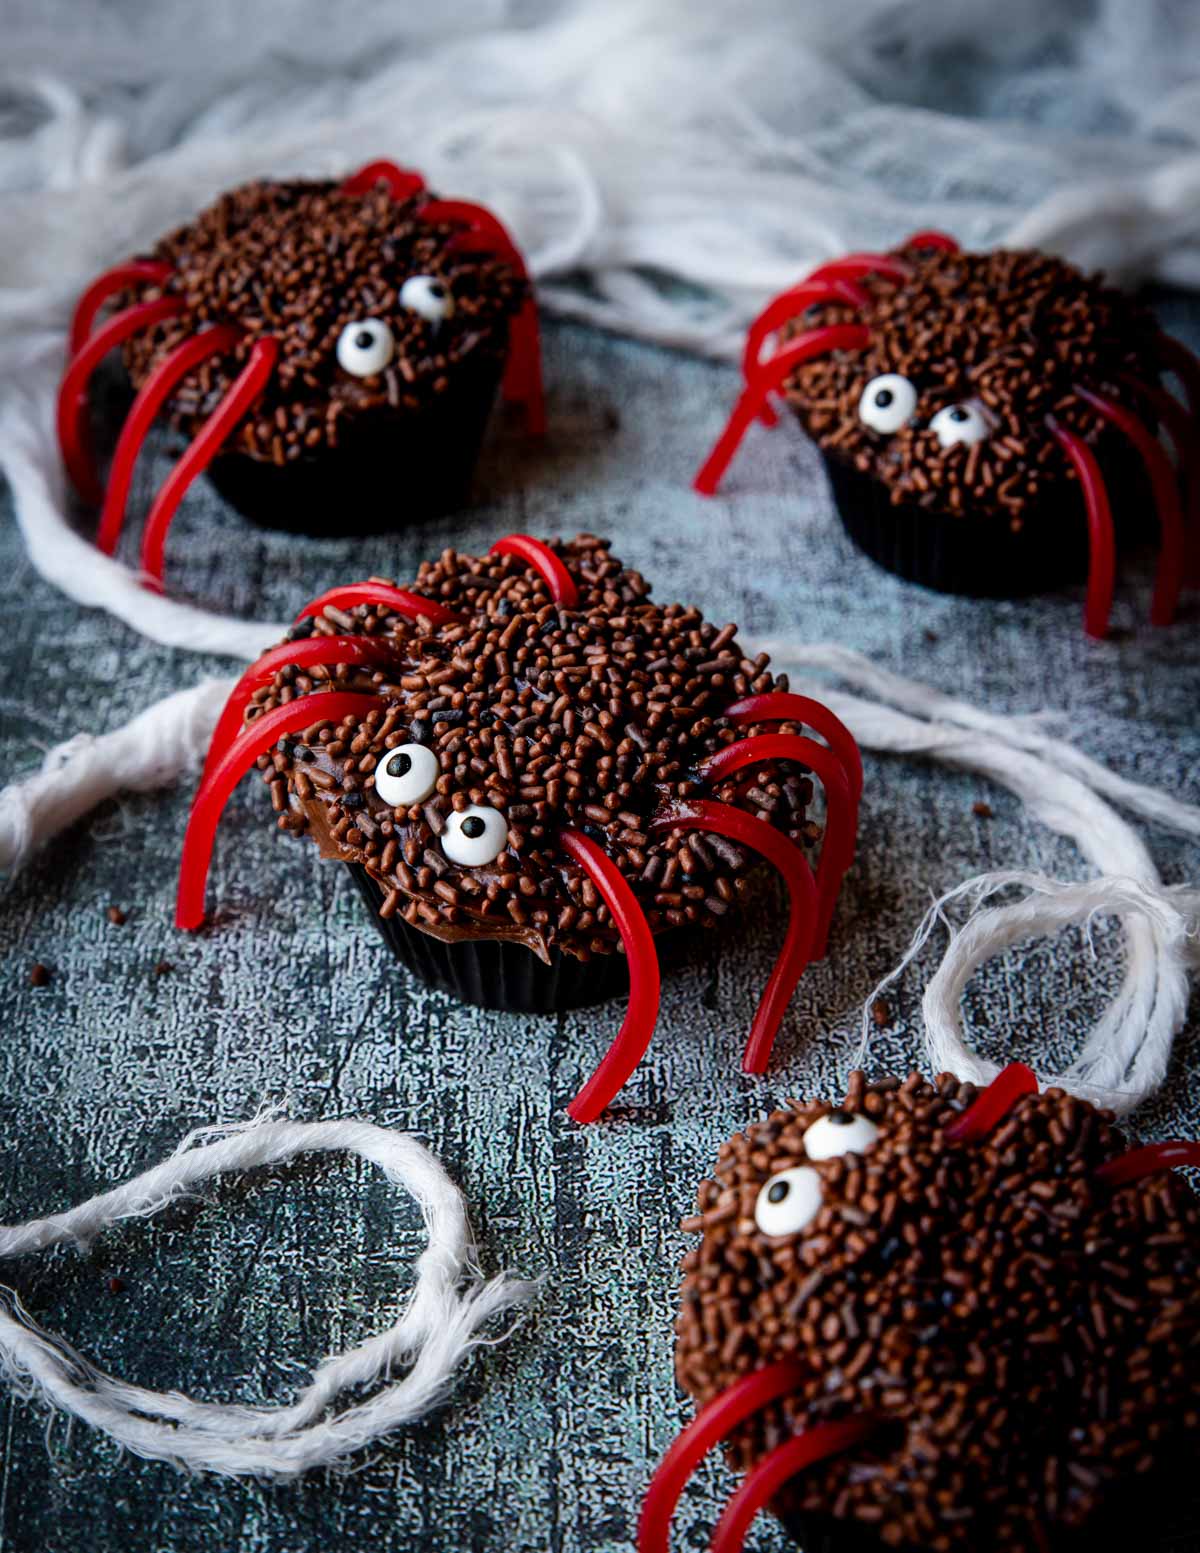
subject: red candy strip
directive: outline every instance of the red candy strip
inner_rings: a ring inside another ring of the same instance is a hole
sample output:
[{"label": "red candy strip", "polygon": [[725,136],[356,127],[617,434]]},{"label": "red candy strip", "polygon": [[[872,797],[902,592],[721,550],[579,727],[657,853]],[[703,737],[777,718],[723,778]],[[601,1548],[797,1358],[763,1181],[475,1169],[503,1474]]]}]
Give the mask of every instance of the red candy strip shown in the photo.
[{"label": "red candy strip", "polygon": [[230,795],[260,755],[267,752],[284,736],[326,721],[335,724],[348,715],[362,715],[386,705],[380,697],[346,692],[327,692],[305,697],[268,711],[249,725],[202,778],[190,811],[181,859],[176,908],[176,926],[189,931],[197,929],[204,920],[205,889],[217,826]]},{"label": "red candy strip", "polygon": [[165,480],[153,503],[143,531],[141,559],[142,568],[154,585],[161,589],[165,541],[170,524],[182,499],[193,480],[211,463],[233,431],[265,389],[273,372],[279,353],[278,341],[268,336],[257,340],[250,350],[246,364]]},{"label": "red candy strip", "polygon": [[204,769],[205,775],[215,766],[219,758],[240,734],[244,726],[244,713],[255,691],[271,683],[280,669],[290,665],[302,668],[319,665],[332,668],[335,664],[368,665],[393,663],[396,649],[386,640],[362,635],[330,635],[283,643],[269,649],[243,673],[229,697],[213,732]]},{"label": "red candy strip", "polygon": [[813,698],[790,692],[767,692],[747,697],[727,707],[722,714],[729,721],[741,725],[772,721],[796,721],[813,728],[837,754],[842,764],[855,806],[860,802],[863,786],[863,772],[860,752],[854,737],[844,723],[828,708]]},{"label": "red candy strip", "polygon": [[1036,1076],[1028,1066],[1016,1061],[1006,1066],[1001,1072],[976,1099],[968,1109],[945,1127],[946,1137],[955,1142],[972,1142],[986,1136],[1009,1112],[1022,1096],[1039,1092]]},{"label": "red candy strip", "polygon": [[457,622],[459,617],[442,604],[412,592],[381,583],[365,581],[360,583],[344,585],[333,588],[307,603],[296,617],[297,622],[306,618],[320,615],[327,606],[343,609],[349,609],[364,604],[383,606],[413,621],[425,616],[435,626]]},{"label": "red candy strip", "polygon": [[670,1445],[647,1489],[639,1522],[637,1553],[668,1553],[671,1520],[686,1484],[709,1451],[744,1421],[765,1406],[795,1391],[809,1375],[805,1368],[794,1361],[781,1361],[737,1380],[704,1406]]},{"label": "red candy strip", "polygon": [[1097,1180],[1113,1188],[1119,1187],[1182,1166],[1200,1167],[1200,1143],[1181,1140],[1171,1140],[1134,1149],[1098,1168],[1095,1174]]},{"label": "red candy strip", "polygon": [[400,168],[389,160],[376,160],[365,165],[343,182],[340,192],[345,195],[358,195],[368,193],[380,183],[386,184],[392,197],[398,201],[408,199],[424,190],[425,184],[423,177],[415,171]]},{"label": "red candy strip", "polygon": [[779,871],[787,885],[790,901],[789,920],[784,943],[757,1008],[743,1057],[743,1070],[749,1073],[764,1073],[780,1022],[803,971],[811,958],[820,909],[814,878],[802,851],[768,824],[729,805],[709,800],[691,800],[670,805],[663,815],[650,821],[651,829],[697,830],[722,835],[759,853]]},{"label": "red candy strip", "polygon": [[[542,387],[540,333],[536,303],[530,294],[512,324],[512,346],[505,371],[502,391],[506,402],[522,403],[525,407],[528,429],[532,435],[541,436],[545,430],[544,396]],[[528,271],[522,254],[502,222],[486,208],[467,201],[431,200],[421,210],[422,221],[460,223],[467,229],[452,240],[451,248],[496,253],[505,259],[528,281]]]},{"label": "red candy strip", "polygon": [[731,1497],[717,1525],[710,1545],[711,1553],[740,1553],[755,1518],[788,1480],[807,1467],[852,1448],[875,1430],[878,1421],[868,1416],[859,1416],[833,1422],[818,1424],[773,1450],[749,1471]]},{"label": "red candy strip", "polygon": [[562,561],[546,544],[527,535],[513,534],[496,541],[490,548],[489,553],[495,555],[512,555],[522,559],[540,573],[547,584],[556,603],[567,609],[575,608],[578,602],[577,587]]},{"label": "red candy strip", "polygon": [[164,297],[132,305],[116,314],[84,342],[70,360],[61,383],[57,403],[57,432],[62,456],[72,482],[87,502],[98,506],[103,494],[94,468],[86,430],[87,393],[89,381],[97,366],[109,352],[139,330],[150,327],[182,312],[185,304],[176,297]]},{"label": "red candy strip", "polygon": [[560,832],[561,848],[587,873],[609,909],[626,951],[630,983],[629,1005],[619,1033],[598,1067],[567,1109],[572,1119],[582,1125],[596,1120],[620,1091],[643,1057],[656,1027],[660,997],[660,972],[656,948],[643,909],[620,870],[599,846],[573,827]]},{"label": "red candy strip", "polygon": [[1103,639],[1107,634],[1115,584],[1115,537],[1109,500],[1103,476],[1093,452],[1083,439],[1048,416],[1047,424],[1074,467],[1083,489],[1090,535],[1090,559],[1085,608],[1085,631],[1094,638]]},{"label": "red candy strip", "polygon": [[[748,380],[761,364],[762,349],[768,337],[812,306],[829,305],[867,306],[869,299],[866,292],[852,282],[836,280],[828,284],[802,284],[792,288],[773,299],[754,321],[748,334],[742,361],[743,377]],[[764,425],[773,426],[778,418],[769,401],[763,408],[759,418]]]},{"label": "red candy strip", "polygon": [[820,779],[826,792],[827,822],[816,877],[821,906],[813,945],[813,958],[823,958],[829,928],[843,876],[854,861],[856,817],[844,768],[835,751],[808,738],[784,734],[763,734],[727,745],[700,763],[699,771],[707,782],[721,781],[748,766],[776,760],[795,761],[811,769]]},{"label": "red candy strip", "polygon": [[960,252],[960,246],[956,239],[938,230],[929,229],[916,232],[907,238],[903,246],[907,248],[929,249],[953,253]]},{"label": "red candy strip", "polygon": [[840,279],[857,280],[877,274],[900,284],[905,283],[910,277],[910,268],[900,260],[888,255],[864,253],[854,253],[826,262],[805,278],[807,283]]},{"label": "red candy strip", "polygon": [[1161,388],[1145,384],[1130,376],[1123,376],[1121,380],[1142,396],[1167,433],[1174,449],[1186,504],[1184,582],[1188,586],[1200,586],[1200,446],[1196,439],[1196,427],[1188,413],[1169,392]]},{"label": "red candy strip", "polygon": [[1179,341],[1160,331],[1157,341],[1160,358],[1167,369],[1175,374],[1184,385],[1190,413],[1194,419],[1200,419],[1200,359]]},{"label": "red candy strip", "polygon": [[76,355],[90,335],[97,315],[111,296],[129,287],[144,284],[162,285],[173,273],[173,266],[165,261],[149,260],[134,260],[115,266],[97,278],[83,293],[76,307],[70,328],[68,344],[68,356]]},{"label": "red candy strip", "polygon": [[1135,414],[1116,401],[1076,383],[1075,392],[1127,438],[1141,458],[1151,482],[1160,528],[1160,553],[1151,608],[1151,623],[1157,626],[1169,625],[1174,619],[1183,578],[1184,556],[1184,524],[1177,482],[1162,446]]},{"label": "red candy strip", "polygon": [[118,440],[97,534],[97,545],[106,555],[114,553],[121,531],[134,467],[145,438],[164,403],[187,373],[209,357],[232,349],[242,336],[239,330],[229,326],[219,325],[187,339],[157,365],[146,379],[135,400]]},{"label": "red candy strip", "polygon": [[850,350],[863,349],[869,342],[869,331],[861,325],[836,325],[817,329],[798,337],[776,352],[756,370],[744,388],[724,430],[694,481],[694,488],[702,495],[714,495],[746,432],[760,413],[769,393],[781,386],[797,366],[810,359],[839,349]]}]

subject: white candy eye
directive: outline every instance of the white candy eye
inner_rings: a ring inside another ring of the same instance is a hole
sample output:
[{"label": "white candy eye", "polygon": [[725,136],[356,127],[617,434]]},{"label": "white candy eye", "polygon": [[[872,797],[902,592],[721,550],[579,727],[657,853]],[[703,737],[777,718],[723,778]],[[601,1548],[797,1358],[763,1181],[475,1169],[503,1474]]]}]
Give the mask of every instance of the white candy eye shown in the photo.
[{"label": "white candy eye", "polygon": [[945,448],[960,443],[970,445],[981,442],[990,435],[992,428],[991,420],[985,408],[976,401],[967,401],[945,407],[936,413],[929,422],[930,429],[937,435],[940,445]]},{"label": "white candy eye", "polygon": [[357,377],[368,377],[383,371],[391,362],[394,352],[394,338],[388,325],[380,319],[367,318],[346,324],[339,337],[336,350],[338,362],[344,370]]},{"label": "white candy eye", "polygon": [[878,1137],[878,1128],[868,1117],[836,1109],[817,1119],[806,1131],[803,1138],[804,1148],[809,1158],[818,1161],[839,1157],[848,1153],[863,1154]]},{"label": "white candy eye", "polygon": [[755,1221],[760,1231],[769,1236],[778,1237],[799,1233],[814,1219],[822,1206],[822,1188],[819,1174],[810,1167],[802,1166],[786,1170],[770,1178],[759,1191],[755,1207]]},{"label": "white candy eye", "polygon": [[430,322],[439,322],[451,316],[454,311],[454,301],[447,285],[437,277],[428,275],[410,276],[403,284],[399,294],[400,304]]},{"label": "white candy eye", "polygon": [[449,816],[441,840],[443,851],[451,861],[468,867],[486,864],[495,860],[505,848],[508,838],[508,827],[500,813],[491,807],[471,805],[461,811],[455,811]]},{"label": "white candy eye", "polygon": [[895,433],[913,417],[917,403],[916,389],[909,380],[898,374],[889,373],[875,377],[868,383],[859,400],[858,411],[860,420],[872,430],[886,434]]},{"label": "white candy eye", "polygon": [[439,774],[439,762],[433,751],[424,744],[407,743],[387,752],[375,770],[375,788],[380,797],[391,806],[408,805],[421,802],[433,793]]}]

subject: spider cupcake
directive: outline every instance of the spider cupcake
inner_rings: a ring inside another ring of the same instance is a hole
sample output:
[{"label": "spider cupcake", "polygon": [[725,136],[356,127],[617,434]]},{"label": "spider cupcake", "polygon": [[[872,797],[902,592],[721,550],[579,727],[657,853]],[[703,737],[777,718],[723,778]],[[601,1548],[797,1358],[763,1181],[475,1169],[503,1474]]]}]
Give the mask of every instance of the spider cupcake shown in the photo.
[{"label": "spider cupcake", "polygon": [[[791,993],[809,958],[822,954],[841,881],[853,858],[862,770],[855,743],[838,719],[743,652],[732,624],[716,628],[691,607],[655,604],[644,579],[612,556],[605,541],[586,535],[554,547],[512,535],[479,559],[448,551],[420,569],[412,591],[375,580],[330,591],[306,607],[292,636],[246,672],[219,722],[186,839],[177,917],[186,929],[202,921],[208,857],[221,808],[243,772],[258,761],[283,828],[313,837],[324,856],[350,864],[388,941],[409,967],[471,1003],[546,1011],[598,1000],[628,975],[629,1011],[612,1051],[571,1108],[577,1120],[591,1120],[607,1105],[641,1058],[655,1025],[659,994],[658,945],[722,923],[745,890],[750,863],[761,856],[781,872],[791,896],[784,946],[754,1019],[744,1063],[761,1072]],[[825,832],[808,817],[815,775],[825,792]],[[815,880],[806,857],[821,844]]]},{"label": "spider cupcake", "polygon": [[[418,174],[374,162],[346,182],[256,182],[228,193],[190,223],[160,241],[150,256],[119,265],[92,284],[76,310],[58,408],[59,437],[67,472],[84,498],[102,508],[96,542],[109,554],[119,539],[135,461],[149,428],[161,415],[189,445],[155,499],[143,531],[142,568],[160,583],[167,527],[191,481],[206,467],[216,487],[242,511],[263,524],[315,532],[394,528],[423,511],[448,506],[465,493],[500,377],[506,397],[523,403],[536,433],[543,423],[537,317],[521,257],[499,221],[482,207],[430,196]],[[87,390],[94,368],[118,345],[137,394],[118,442],[106,491],[102,488],[88,447]],[[97,329],[98,314],[111,301],[118,310]]]},{"label": "spider cupcake", "polygon": [[1044,1553],[1129,1545],[1129,1511],[1139,1544],[1157,1528],[1151,1513],[1200,1442],[1200,1203],[1171,1166],[1200,1164],[1200,1144],[1176,1142],[1128,1151],[1109,1114],[1055,1089],[1041,1094],[1029,1069],[1013,1064],[982,1094],[944,1074],[933,1086],[916,1075],[869,1085],[856,1073],[843,1104],[794,1103],[727,1142],[685,1228],[704,1237],[685,1259],[676,1345],[676,1378],[702,1409],[668,1453],[647,1495],[638,1553],[665,1553],[673,1509],[699,1459],[722,1438],[732,1467],[745,1475],[712,1537],[715,1553],[739,1549],[758,1510],[769,1506],[808,1550],[853,1548],[868,1553]]},{"label": "spider cupcake", "polygon": [[[895,253],[851,255],[827,264],[767,306],[750,331],[743,363],[747,386],[720,441],[696,479],[697,490],[712,495],[754,417],[774,420],[767,397],[778,391],[823,452],[843,521],[859,548],[897,575],[936,589],[986,596],[1019,596],[1087,576],[1086,630],[1099,637],[1108,630],[1119,541],[1158,540],[1159,560],[1151,611],[1154,624],[1169,624],[1200,539],[1200,463],[1196,456],[1196,415],[1200,407],[1200,362],[1160,331],[1147,308],[1051,256],[1034,252],[965,253],[940,233],[921,233]],[[1190,414],[1161,386],[1161,373],[1175,372],[1187,388]],[[1179,480],[1155,434],[1164,431],[1178,455]]]}]

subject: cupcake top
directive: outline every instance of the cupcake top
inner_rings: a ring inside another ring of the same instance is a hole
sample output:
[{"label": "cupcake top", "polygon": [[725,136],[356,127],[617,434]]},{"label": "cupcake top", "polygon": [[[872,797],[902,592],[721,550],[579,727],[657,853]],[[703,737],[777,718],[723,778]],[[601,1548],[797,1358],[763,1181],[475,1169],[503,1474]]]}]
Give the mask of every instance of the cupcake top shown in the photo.
[{"label": "cupcake top", "polygon": [[230,352],[208,359],[186,377],[167,405],[174,426],[191,436],[227,391],[256,339],[270,334],[280,345],[279,361],[258,407],[237,426],[229,446],[279,464],[336,444],[347,424],[376,409],[417,412],[472,364],[494,374],[508,347],[508,322],[527,297],[527,283],[504,259],[456,243],[462,227],[421,218],[433,198],[426,190],[399,201],[383,185],[355,194],[330,181],[257,182],[229,191],[194,220],[158,242],[152,254],[175,270],[162,289],[186,302],[184,312],[134,336],[123,349],[135,388],[181,342],[214,323],[235,326],[243,337]]},{"label": "cupcake top", "polygon": [[[320,725],[320,696],[313,697],[314,728],[259,760],[285,828],[311,833],[325,856],[363,865],[385,893],[383,915],[399,912],[412,926],[445,940],[489,938],[523,943],[545,960],[556,947],[581,958],[614,950],[619,936],[593,882],[557,844],[558,829],[572,825],[599,844],[630,882],[653,931],[716,923],[736,900],[754,855],[720,836],[652,831],[647,826],[673,799],[705,796],[740,806],[804,847],[814,847],[822,831],[806,819],[812,783],[795,765],[758,764],[701,787],[695,767],[705,756],[768,727],[727,722],[722,710],[748,695],[786,689],[786,678],[769,673],[766,654],[748,659],[731,624],[715,627],[694,607],[653,602],[647,582],[611,555],[607,541],[584,534],[552,547],[579,590],[574,608],[556,604],[543,577],[514,555],[473,557],[450,550],[420,567],[412,589],[455,612],[453,624],[414,623],[379,607],[329,608],[296,632],[359,633],[386,638],[396,657],[383,668],[283,669],[247,709],[247,717],[325,685],[383,696],[386,708],[336,726]],[[770,731],[799,732],[799,724],[771,722]]]},{"label": "cupcake top", "polygon": [[1048,1549],[1095,1520],[1121,1484],[1195,1450],[1200,1430],[1200,1205],[1181,1177],[1166,1172],[1114,1188],[1096,1180],[1096,1169],[1126,1148],[1108,1113],[1056,1090],[1024,1096],[982,1141],[953,1142],[944,1133],[975,1092],[945,1075],[933,1086],[916,1076],[868,1085],[855,1073],[843,1106],[797,1101],[725,1143],[685,1230],[702,1232],[702,1244],[685,1257],[675,1363],[680,1386],[705,1403],[739,1378],[779,1359],[797,1359],[809,1378],[785,1402],[771,1405],[738,1429],[727,1448],[734,1468],[745,1471],[784,1439],[819,1422],[872,1412],[879,1430],[847,1453],[809,1468],[789,1482],[772,1507],[792,1526],[808,1516],[891,1548],[939,1552]]},{"label": "cupcake top", "polygon": [[1066,457],[1046,426],[1048,414],[1092,443],[1113,435],[1079,393],[1081,387],[1137,407],[1128,379],[1158,382],[1154,319],[1139,303],[1050,255],[1026,251],[956,252],[909,247],[896,252],[910,273],[902,282],[874,273],[858,282],[868,301],[862,308],[822,303],[789,328],[789,336],[832,323],[863,324],[870,339],[863,351],[837,352],[800,365],[784,386],[789,403],[820,447],[882,483],[894,504],[914,504],[950,514],[1005,514],[1015,528],[1056,483],[1073,477]]}]

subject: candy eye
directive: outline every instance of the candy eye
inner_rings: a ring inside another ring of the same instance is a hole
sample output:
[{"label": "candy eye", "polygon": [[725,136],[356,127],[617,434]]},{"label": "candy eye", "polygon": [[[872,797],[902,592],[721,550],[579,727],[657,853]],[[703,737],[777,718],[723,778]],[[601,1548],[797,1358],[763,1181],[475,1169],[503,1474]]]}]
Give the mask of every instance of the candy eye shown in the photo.
[{"label": "candy eye", "polygon": [[977,401],[968,401],[945,407],[935,414],[928,425],[937,436],[941,447],[949,447],[958,444],[973,445],[986,439],[991,434],[992,424],[987,411]]},{"label": "candy eye", "polygon": [[779,1237],[797,1233],[805,1228],[816,1216],[822,1205],[822,1188],[819,1174],[810,1167],[801,1166],[786,1170],[770,1178],[759,1191],[755,1207],[755,1221],[759,1230],[765,1235]]},{"label": "candy eye", "polygon": [[454,301],[449,289],[443,281],[431,275],[417,275],[408,278],[402,285],[399,295],[400,304],[430,322],[439,322],[450,317],[454,311]]},{"label": "candy eye", "polygon": [[461,811],[455,811],[449,816],[441,840],[444,854],[454,862],[467,867],[491,863],[504,850],[508,839],[508,827],[500,813],[490,807],[471,805]]},{"label": "candy eye", "polygon": [[815,1121],[806,1131],[803,1138],[804,1148],[810,1159],[820,1161],[839,1157],[848,1153],[863,1154],[878,1137],[878,1127],[866,1117],[839,1109],[835,1109]]},{"label": "candy eye", "polygon": [[439,775],[439,762],[433,751],[425,745],[409,743],[397,747],[386,754],[375,770],[375,788],[380,797],[389,805],[396,806],[422,802],[433,792]]},{"label": "candy eye", "polygon": [[341,332],[336,348],[337,360],[344,370],[357,377],[368,377],[383,371],[391,361],[394,353],[394,338],[388,325],[380,319],[369,318],[348,323]]},{"label": "candy eye", "polygon": [[912,383],[902,375],[890,373],[875,377],[868,383],[859,400],[858,411],[860,420],[872,430],[886,434],[895,433],[913,417],[917,403],[917,393]]}]

